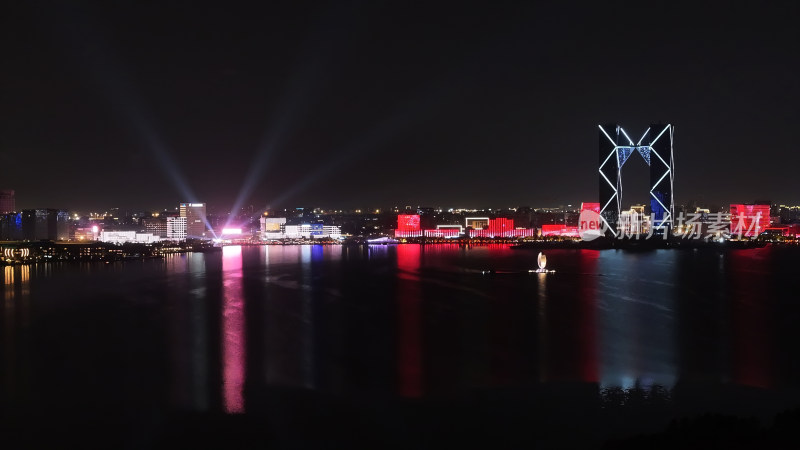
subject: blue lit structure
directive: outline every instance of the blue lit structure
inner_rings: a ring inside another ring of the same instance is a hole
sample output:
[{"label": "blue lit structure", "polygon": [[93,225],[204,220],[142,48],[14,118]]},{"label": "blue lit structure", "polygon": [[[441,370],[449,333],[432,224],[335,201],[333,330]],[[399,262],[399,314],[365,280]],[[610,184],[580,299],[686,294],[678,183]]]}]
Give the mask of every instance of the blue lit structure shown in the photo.
[{"label": "blue lit structure", "polygon": [[621,169],[630,156],[636,151],[641,155],[650,168],[650,204],[654,233],[667,234],[672,226],[674,214],[673,186],[674,174],[673,147],[674,127],[670,124],[653,124],[644,132],[638,142],[634,142],[618,124],[599,125],[599,173],[600,215],[607,225],[610,232],[616,235],[619,216],[622,208],[622,184]]}]

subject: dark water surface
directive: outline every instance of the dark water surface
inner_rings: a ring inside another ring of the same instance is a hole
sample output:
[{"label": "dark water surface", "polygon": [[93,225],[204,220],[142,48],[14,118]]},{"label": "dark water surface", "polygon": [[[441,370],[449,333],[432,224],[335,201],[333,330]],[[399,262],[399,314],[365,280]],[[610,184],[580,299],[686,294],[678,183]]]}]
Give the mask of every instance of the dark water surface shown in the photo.
[{"label": "dark water surface", "polygon": [[[282,389],[338,399],[442,400],[477,391],[532,389],[537,386],[614,386],[732,386],[759,392],[794,392],[800,383],[800,249],[769,247],[749,250],[662,250],[635,253],[616,250],[547,250],[548,266],[557,273],[535,274],[537,252],[498,246],[477,247],[400,245],[363,247],[317,246],[225,247],[221,252],[173,255],[163,259],[104,264],[54,264],[4,267],[0,306],[0,397],[4,417],[95,417],[106,413],[136,427],[137,436],[128,438],[143,444],[173,412],[248,413],[269,407],[269,393]],[[745,412],[752,405],[737,403]],[[789,406],[794,399],[781,394]]]}]

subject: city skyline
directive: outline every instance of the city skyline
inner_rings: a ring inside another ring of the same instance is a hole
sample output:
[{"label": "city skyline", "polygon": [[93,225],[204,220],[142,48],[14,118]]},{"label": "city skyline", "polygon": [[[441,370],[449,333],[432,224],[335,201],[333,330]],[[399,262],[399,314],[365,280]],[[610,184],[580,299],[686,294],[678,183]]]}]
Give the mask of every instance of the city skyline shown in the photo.
[{"label": "city skyline", "polygon": [[[674,8],[655,13],[647,7],[459,4],[458,8],[427,4],[425,11],[388,4],[271,5],[269,12],[249,7],[220,9],[198,2],[190,11],[175,2],[152,5],[62,5],[33,2],[9,6],[3,40],[9,68],[0,75],[4,93],[0,115],[0,189],[15,189],[17,209],[54,207],[91,211],[116,206],[137,210],[159,210],[180,201],[239,206],[329,205],[340,209],[384,205],[557,205],[593,201],[597,196],[596,126],[613,120],[631,130],[643,129],[653,120],[675,124],[675,202],[720,205],[764,199],[786,204],[800,203],[788,184],[800,164],[791,133],[797,118],[796,57],[800,40],[792,23],[798,8],[793,2],[748,8]],[[647,176],[634,157],[623,175],[632,192],[645,191],[626,204],[647,203]]]},{"label": "city skyline", "polygon": [[0,6],[0,448],[347,448],[384,446],[423,450],[443,447],[586,448],[781,448],[794,439],[800,420],[800,301],[800,197],[796,130],[800,121],[800,2],[664,2],[475,0],[416,2],[380,0],[232,1],[184,0],[16,0]]},{"label": "city skyline", "polygon": [[[400,213],[422,209],[429,209],[439,212],[453,212],[460,213],[484,211],[494,211],[501,213],[518,210],[522,208],[539,211],[579,211],[582,203],[591,202],[597,198],[589,198],[571,203],[538,205],[534,204],[522,205],[503,205],[499,203],[491,205],[470,205],[463,202],[453,205],[434,205],[419,203],[391,205],[387,203],[349,207],[300,204],[287,205],[280,207],[269,207],[253,205],[244,205],[237,211],[230,211],[230,205],[207,205],[209,216],[224,216],[251,215],[255,217],[267,213],[274,214],[282,212],[290,215],[303,211],[321,214],[352,213],[362,214],[381,213]],[[119,214],[130,216],[148,214],[181,216],[180,205],[188,203],[182,201],[177,203],[171,202],[171,207],[136,208],[116,205],[101,207],[94,209],[72,207],[68,205],[61,207],[48,206],[17,208],[13,212],[50,209],[64,210],[82,217],[97,215],[113,216]],[[742,201],[731,200],[722,204],[703,203],[693,199],[676,202],[675,209],[689,211],[697,208],[708,209],[714,211],[727,211],[730,206],[736,204],[762,204],[767,203],[775,207],[800,208],[800,204],[774,202],[768,199],[749,199]],[[624,209],[641,206],[649,209],[650,205],[646,202],[623,202]]]}]

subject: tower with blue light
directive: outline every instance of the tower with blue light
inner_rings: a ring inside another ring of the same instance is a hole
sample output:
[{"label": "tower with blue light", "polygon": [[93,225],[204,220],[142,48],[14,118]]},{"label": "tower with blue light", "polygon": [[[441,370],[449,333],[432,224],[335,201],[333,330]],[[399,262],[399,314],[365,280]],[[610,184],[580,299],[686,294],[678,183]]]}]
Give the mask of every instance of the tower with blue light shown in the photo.
[{"label": "tower with blue light", "polygon": [[654,124],[645,130],[640,139],[635,143],[621,126],[615,124],[599,125],[599,174],[600,214],[610,233],[618,235],[618,221],[622,207],[622,184],[621,169],[632,153],[639,153],[650,167],[650,190],[649,194],[652,222],[654,233],[667,236],[672,226],[674,215],[673,185],[674,177],[673,145],[674,127],[670,124]]}]

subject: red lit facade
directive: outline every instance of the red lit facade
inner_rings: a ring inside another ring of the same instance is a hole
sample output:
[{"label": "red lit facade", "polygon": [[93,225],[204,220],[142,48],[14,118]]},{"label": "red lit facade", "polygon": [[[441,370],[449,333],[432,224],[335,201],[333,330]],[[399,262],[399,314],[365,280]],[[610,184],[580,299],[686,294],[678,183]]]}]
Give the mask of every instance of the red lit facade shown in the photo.
[{"label": "red lit facade", "polygon": [[414,214],[401,214],[397,216],[398,220],[397,225],[397,231],[420,231],[420,215]]},{"label": "red lit facade", "polygon": [[518,228],[520,227],[513,229],[513,236],[516,237],[536,237],[536,229],[534,228]]},{"label": "red lit facade", "polygon": [[585,202],[581,204],[581,211],[588,211],[586,210],[592,211],[599,214],[600,212],[600,207],[601,209],[600,203],[594,202]]},{"label": "red lit facade", "polygon": [[416,214],[401,214],[397,216],[397,228],[395,231],[395,237],[401,237],[405,238],[410,237],[419,237],[423,235],[420,226],[420,215]]},{"label": "red lit facade", "polygon": [[560,224],[546,224],[542,226],[542,236],[549,236],[572,237],[580,237],[579,230],[577,226],[568,226]]},{"label": "red lit facade", "polygon": [[511,238],[532,237],[536,236],[536,229],[513,228],[515,229],[506,230],[502,232],[504,234],[492,234],[489,229],[473,230],[469,230],[469,237],[473,238],[477,237],[482,238]]},{"label": "red lit facade", "polygon": [[730,204],[731,224],[731,235],[741,235],[747,237],[757,236],[766,230],[770,225],[770,205],[764,204]]},{"label": "red lit facade", "polygon": [[431,238],[457,238],[461,235],[461,230],[456,228],[442,228],[444,229],[424,230],[424,236]]},{"label": "red lit facade", "polygon": [[[420,224],[420,215],[406,215],[402,214],[398,216],[397,228],[395,231],[395,237],[400,238],[426,237],[431,238],[458,238],[464,232],[460,227],[446,228],[446,226],[435,229],[422,230]],[[536,237],[536,230],[532,228],[528,229],[524,228],[515,228],[513,219],[505,218],[488,219],[488,225],[482,229],[469,229],[469,238],[511,238]]]},{"label": "red lit facade", "polygon": [[488,229],[491,236],[500,236],[504,237],[508,236],[508,232],[513,232],[514,228],[513,220],[504,218],[497,218],[489,221],[489,225]]},{"label": "red lit facade", "polygon": [[501,237],[506,238],[519,237],[534,236],[535,234],[533,229],[515,229],[513,219],[501,218],[494,219],[489,219],[487,228],[481,229],[474,229],[469,231],[469,237],[479,237],[490,238]]},{"label": "red lit facade", "polygon": [[397,363],[398,391],[401,396],[414,398],[422,396],[424,392],[424,377],[425,367],[424,362],[422,332],[423,327],[422,302],[422,291],[420,279],[417,275],[421,264],[421,247],[414,245],[406,245],[397,247],[397,268],[404,273],[415,274],[411,276],[400,277],[395,291],[397,295]]}]

